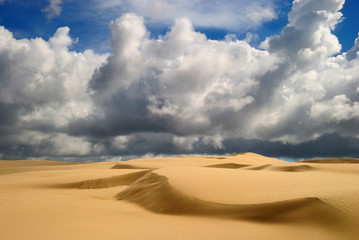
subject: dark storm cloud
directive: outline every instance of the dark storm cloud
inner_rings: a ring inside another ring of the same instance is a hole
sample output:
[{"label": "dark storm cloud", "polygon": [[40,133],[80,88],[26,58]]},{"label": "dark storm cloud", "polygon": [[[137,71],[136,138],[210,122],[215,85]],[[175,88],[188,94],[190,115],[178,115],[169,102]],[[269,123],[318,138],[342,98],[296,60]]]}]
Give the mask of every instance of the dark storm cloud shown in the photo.
[{"label": "dark storm cloud", "polygon": [[228,139],[224,141],[225,148],[228,153],[236,153],[238,149],[242,152],[248,151],[269,156],[285,158],[294,160],[303,159],[309,159],[321,157],[325,158],[338,157],[338,156],[359,158],[359,152],[358,148],[359,144],[359,138],[343,137],[335,133],[333,134],[327,134],[323,135],[317,139],[304,142],[297,144],[285,143],[277,141],[276,142],[272,142],[260,140]]}]

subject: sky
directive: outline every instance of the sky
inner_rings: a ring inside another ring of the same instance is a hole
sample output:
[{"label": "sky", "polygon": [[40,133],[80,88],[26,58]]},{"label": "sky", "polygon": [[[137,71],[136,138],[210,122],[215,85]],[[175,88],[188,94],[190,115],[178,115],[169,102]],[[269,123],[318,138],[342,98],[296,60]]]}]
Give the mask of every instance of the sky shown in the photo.
[{"label": "sky", "polygon": [[359,17],[357,11],[359,4],[357,0],[231,0],[191,0],[32,0],[0,0],[0,159],[46,159],[76,161],[122,160],[138,157],[185,155],[220,155],[244,152],[254,152],[269,156],[293,160],[327,157],[359,157]]}]

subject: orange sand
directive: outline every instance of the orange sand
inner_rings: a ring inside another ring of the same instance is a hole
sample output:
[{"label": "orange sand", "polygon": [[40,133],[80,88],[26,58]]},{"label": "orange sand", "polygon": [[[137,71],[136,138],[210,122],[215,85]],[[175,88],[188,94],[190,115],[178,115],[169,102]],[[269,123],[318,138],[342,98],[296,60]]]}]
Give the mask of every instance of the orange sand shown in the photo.
[{"label": "orange sand", "polygon": [[67,240],[92,239],[116,240],[121,239],[184,239],[188,240],[213,239],[326,239],[350,240],[359,238],[359,165],[355,159],[330,159],[291,163],[250,153],[220,157],[188,157],[137,159],[124,162],[74,163],[47,161],[0,161],[0,240],[35,239]]}]

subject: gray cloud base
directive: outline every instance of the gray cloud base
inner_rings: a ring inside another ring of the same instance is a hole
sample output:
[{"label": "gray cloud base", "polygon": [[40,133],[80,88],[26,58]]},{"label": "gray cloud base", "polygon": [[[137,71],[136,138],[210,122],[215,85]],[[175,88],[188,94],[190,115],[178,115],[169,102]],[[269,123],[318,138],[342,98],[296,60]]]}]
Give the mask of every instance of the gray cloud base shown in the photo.
[{"label": "gray cloud base", "polygon": [[142,18],[131,12],[111,23],[113,55],[98,55],[89,50],[79,53],[68,50],[72,43],[68,28],[60,28],[48,42],[40,38],[16,40],[8,30],[0,26],[0,109],[2,113],[0,120],[0,155],[2,159],[40,158],[80,160],[100,160],[139,156],[183,154],[222,154],[246,151],[251,151],[278,157],[302,158],[340,156],[359,157],[359,78],[358,38],[350,51],[340,54],[341,45],[331,32],[342,17],[340,11],[345,1],[327,0],[323,5],[316,1],[294,1],[288,24],[278,36],[268,37],[257,50],[246,42],[229,37],[222,41],[208,40],[205,35],[195,31],[189,19],[180,17],[165,35],[156,39],[150,38]]}]

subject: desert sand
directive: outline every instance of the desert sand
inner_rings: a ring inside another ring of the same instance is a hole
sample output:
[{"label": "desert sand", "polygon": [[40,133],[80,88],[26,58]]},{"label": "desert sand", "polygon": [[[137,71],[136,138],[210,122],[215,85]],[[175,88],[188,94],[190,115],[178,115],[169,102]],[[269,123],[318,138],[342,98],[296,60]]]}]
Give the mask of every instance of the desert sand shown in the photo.
[{"label": "desert sand", "polygon": [[188,240],[213,239],[217,240],[228,239],[326,239],[351,240],[359,238],[359,159],[326,159],[291,163],[251,153],[245,153],[228,156],[218,157],[193,156],[185,157],[138,159],[122,162],[73,163],[50,161],[0,161],[0,240],[39,240],[44,239],[58,240],[101,239],[105,240],[130,239],[175,239]]}]

